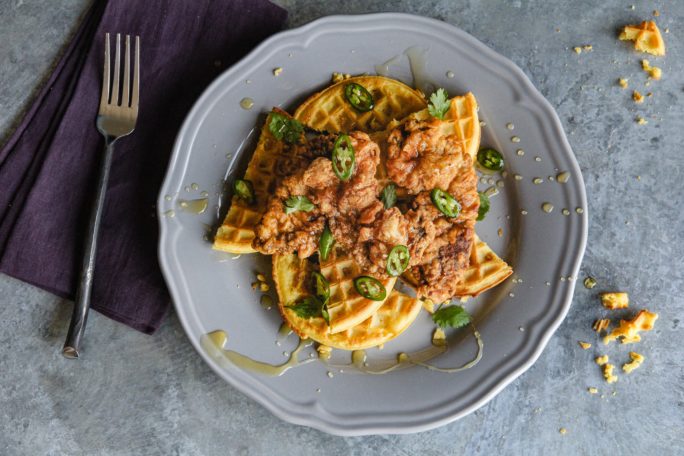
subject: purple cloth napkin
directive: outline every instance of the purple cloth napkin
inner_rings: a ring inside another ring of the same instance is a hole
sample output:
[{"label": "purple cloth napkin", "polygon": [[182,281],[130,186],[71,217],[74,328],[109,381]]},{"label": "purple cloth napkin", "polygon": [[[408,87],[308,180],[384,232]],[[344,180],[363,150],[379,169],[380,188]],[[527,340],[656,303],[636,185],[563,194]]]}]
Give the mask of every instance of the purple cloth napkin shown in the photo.
[{"label": "purple cloth napkin", "polygon": [[206,86],[221,72],[265,38],[282,28],[287,12],[265,0],[102,0],[94,3],[50,78],[21,123],[0,152],[0,271],[66,298],[73,298],[78,278],[81,252],[104,141],[94,127],[101,87],[105,32],[137,35],[141,36],[141,75],[140,110],[135,132],[116,143],[100,237],[93,289],[92,307],[107,316],[146,333],[152,333],[158,328],[169,304],[169,297],[157,261],[158,230],[155,203],[176,134],[186,114]]}]

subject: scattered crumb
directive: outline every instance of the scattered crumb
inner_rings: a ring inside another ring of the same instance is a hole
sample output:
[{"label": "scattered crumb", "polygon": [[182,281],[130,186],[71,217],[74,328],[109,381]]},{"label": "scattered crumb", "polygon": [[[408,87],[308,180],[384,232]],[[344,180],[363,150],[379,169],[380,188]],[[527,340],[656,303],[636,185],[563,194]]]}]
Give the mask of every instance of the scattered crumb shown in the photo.
[{"label": "scattered crumb", "polygon": [[612,383],[617,382],[618,378],[617,376],[613,374],[614,369],[614,365],[607,363],[602,366],[603,368],[603,374],[605,379],[607,383]]},{"label": "scattered crumb", "polygon": [[332,83],[337,83],[347,79],[351,78],[350,74],[334,72],[332,74],[332,80],[331,78]]},{"label": "scattered crumb", "polygon": [[578,342],[582,349],[586,350],[590,348],[591,348],[592,344],[587,342],[582,341],[578,341]]},{"label": "scattered crumb", "polygon": [[567,429],[563,427],[559,429],[559,433],[563,435],[565,435],[567,433]]},{"label": "scattered crumb", "polygon": [[574,52],[577,54],[581,54],[582,50],[582,47],[578,46],[577,46],[573,48]]},{"label": "scattered crumb", "polygon": [[596,356],[595,361],[597,365],[602,366],[608,363],[609,359],[608,355],[603,355],[601,356],[597,357]]},{"label": "scattered crumb", "polygon": [[602,331],[607,331],[610,325],[610,320],[608,319],[599,319],[594,322],[593,326],[593,330],[600,333]]},{"label": "scattered crumb", "polygon": [[434,303],[432,300],[428,299],[424,299],[423,302],[423,307],[427,312],[431,314],[434,313]]},{"label": "scattered crumb", "polygon": [[583,282],[584,286],[588,289],[592,289],[597,285],[597,281],[592,277],[591,276],[587,276]]},{"label": "scattered crumb", "polygon": [[636,90],[634,90],[632,96],[633,99],[635,103],[643,103],[644,99],[644,97],[641,93]]},{"label": "scattered crumb", "polygon": [[598,393],[598,389],[594,387],[590,387],[586,390],[591,394],[596,394]]},{"label": "scattered crumb", "polygon": [[621,343],[625,344],[637,342],[642,339],[638,333],[641,331],[649,331],[653,329],[654,324],[658,317],[658,314],[649,312],[648,310],[642,310],[631,320],[621,320],[617,328],[613,329],[603,340],[605,345],[616,339],[620,338]]},{"label": "scattered crumb", "polygon": [[618,80],[618,84],[623,88],[627,88],[628,86],[628,79],[624,78],[619,78]]},{"label": "scattered crumb", "polygon": [[636,121],[639,125],[644,125],[648,123],[648,121],[642,117],[641,116],[637,116]]},{"label": "scattered crumb", "polygon": [[641,181],[641,177],[642,176],[638,175],[636,176],[636,180]]},{"label": "scattered crumb", "polygon": [[260,282],[260,290],[261,292],[265,292],[269,291],[270,287],[267,283],[262,282],[261,284]]},{"label": "scattered crumb", "polygon": [[499,237],[503,237],[503,230],[504,229],[500,228],[497,231],[497,233]]},{"label": "scattered crumb", "polygon": [[631,362],[623,364],[622,368],[624,372],[629,373],[638,368],[642,364],[644,360],[644,356],[638,353],[634,352],[629,352],[629,355],[632,360]]},{"label": "scattered crumb", "polygon": [[625,26],[619,36],[619,39],[625,41],[630,40],[634,42],[634,47],[637,51],[646,52],[656,55],[665,55],[665,45],[657,25],[654,21],[644,21],[638,25],[629,25]]},{"label": "scattered crumb", "polygon": [[257,280],[262,281],[260,282],[264,282],[266,281],[266,277],[262,274],[261,273],[257,273],[256,276]]},{"label": "scattered crumb", "polygon": [[273,74],[276,78],[277,77],[283,72],[283,68],[282,67],[278,67],[274,69],[273,70]]},{"label": "scattered crumb", "polygon": [[649,78],[655,80],[660,80],[662,76],[662,69],[658,67],[652,66],[651,66],[649,61],[646,59],[642,59],[641,64],[642,62],[642,69],[648,73],[649,74]]},{"label": "scattered crumb", "polygon": [[628,293],[624,292],[607,292],[600,294],[601,301],[604,307],[611,310],[627,308],[629,305],[629,298]]},{"label": "scattered crumb", "polygon": [[251,283],[251,286],[253,290],[256,290],[258,288],[259,284],[259,282],[255,282]]},{"label": "scattered crumb", "polygon": [[590,44],[586,45],[584,45],[583,48],[584,51],[591,51],[593,50],[593,46]]},{"label": "scattered crumb", "polygon": [[653,13],[652,13],[654,17],[659,17],[660,15],[660,14],[659,10],[653,10]]},{"label": "scattered crumb", "polygon": [[318,353],[318,357],[325,360],[330,359],[332,351],[332,348],[328,346],[324,345],[319,345],[316,349]]}]

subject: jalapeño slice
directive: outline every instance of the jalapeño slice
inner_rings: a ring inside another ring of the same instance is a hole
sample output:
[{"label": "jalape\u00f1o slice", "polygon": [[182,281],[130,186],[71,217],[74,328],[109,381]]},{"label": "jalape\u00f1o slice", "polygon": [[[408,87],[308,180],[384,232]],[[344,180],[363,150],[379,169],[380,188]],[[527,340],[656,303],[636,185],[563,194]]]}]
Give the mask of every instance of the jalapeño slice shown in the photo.
[{"label": "jalape\u00f1o slice", "polygon": [[319,272],[313,270],[312,274],[314,289],[316,297],[320,300],[325,304],[327,304],[330,298],[330,285],[327,279]]},{"label": "jalape\u00f1o slice", "polygon": [[345,181],[349,179],[354,171],[355,161],[355,156],[353,147],[349,136],[345,134],[340,134],[335,143],[332,154],[332,164],[333,170],[339,179]]},{"label": "jalape\u00f1o slice", "polygon": [[334,245],[335,240],[327,224],[324,229],[319,240],[319,252],[321,260],[326,261]]},{"label": "jalape\u00f1o slice", "polygon": [[252,183],[248,180],[236,179],[233,185],[234,194],[249,204],[253,203],[255,199],[255,195]]},{"label": "jalape\u00f1o slice", "polygon": [[477,155],[477,161],[480,166],[485,169],[491,171],[495,171],[495,172],[503,170],[504,166],[504,160],[502,154],[496,150],[492,148],[484,148],[479,151]]},{"label": "jalape\u00f1o slice", "polygon": [[376,301],[383,301],[386,297],[386,289],[380,281],[370,276],[360,276],[355,278],[353,282],[358,293],[365,298]]},{"label": "jalape\u00f1o slice", "polygon": [[407,268],[409,264],[410,258],[409,252],[407,247],[403,245],[395,245],[390,252],[388,256],[386,269],[389,275],[396,277],[402,274]]},{"label": "jalape\u00f1o slice", "polygon": [[345,86],[344,94],[347,100],[358,112],[368,112],[374,108],[374,102],[373,97],[367,89],[356,83],[350,83]]},{"label": "jalape\u00f1o slice", "polygon": [[431,199],[436,208],[445,215],[452,218],[458,217],[461,207],[457,200],[448,193],[438,188],[436,188],[431,191]]}]

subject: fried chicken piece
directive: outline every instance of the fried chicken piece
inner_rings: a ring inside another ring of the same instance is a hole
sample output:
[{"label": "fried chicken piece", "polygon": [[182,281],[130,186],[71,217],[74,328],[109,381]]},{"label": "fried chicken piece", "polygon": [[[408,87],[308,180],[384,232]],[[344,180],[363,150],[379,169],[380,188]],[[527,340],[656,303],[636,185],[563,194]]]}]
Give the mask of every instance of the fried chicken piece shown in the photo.
[{"label": "fried chicken piece", "polygon": [[462,152],[455,162],[456,173],[447,190],[462,206],[458,217],[450,218],[440,212],[432,202],[428,190],[417,195],[406,215],[409,227],[408,246],[411,258],[410,263],[412,275],[418,280],[417,296],[430,298],[433,302],[443,302],[453,297],[463,273],[467,268],[474,239],[474,228],[479,206],[479,196],[476,191],[477,179],[470,156]]},{"label": "fried chicken piece", "polygon": [[438,119],[432,119],[421,121],[410,119],[390,132],[387,141],[388,147],[387,151],[388,155],[386,166],[389,177],[398,185],[408,190],[409,194],[416,194],[422,191],[429,191],[435,188],[446,189],[455,177],[459,169],[460,157],[464,151],[456,135],[452,134],[445,135],[440,128],[443,122]]}]

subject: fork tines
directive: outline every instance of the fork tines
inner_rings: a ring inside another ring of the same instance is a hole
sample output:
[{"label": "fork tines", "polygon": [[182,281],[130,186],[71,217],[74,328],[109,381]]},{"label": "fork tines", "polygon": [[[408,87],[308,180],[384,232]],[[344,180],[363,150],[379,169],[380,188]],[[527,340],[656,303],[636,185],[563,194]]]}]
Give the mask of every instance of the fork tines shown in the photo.
[{"label": "fork tines", "polygon": [[[121,60],[121,34],[117,33],[116,38],[115,57],[114,62],[113,81],[110,86],[110,78],[112,75],[110,63],[111,58],[110,43],[110,34],[106,32],[105,43],[105,49],[103,79],[100,104],[100,109],[116,107],[129,108],[137,111],[139,98],[140,52],[140,37],[135,35],[135,51],[133,72],[131,76],[130,58],[131,36],[125,35],[124,70],[122,75],[120,68]],[[120,78],[122,78],[122,90],[120,94]],[[132,94],[130,88],[131,78],[132,76]]]}]

